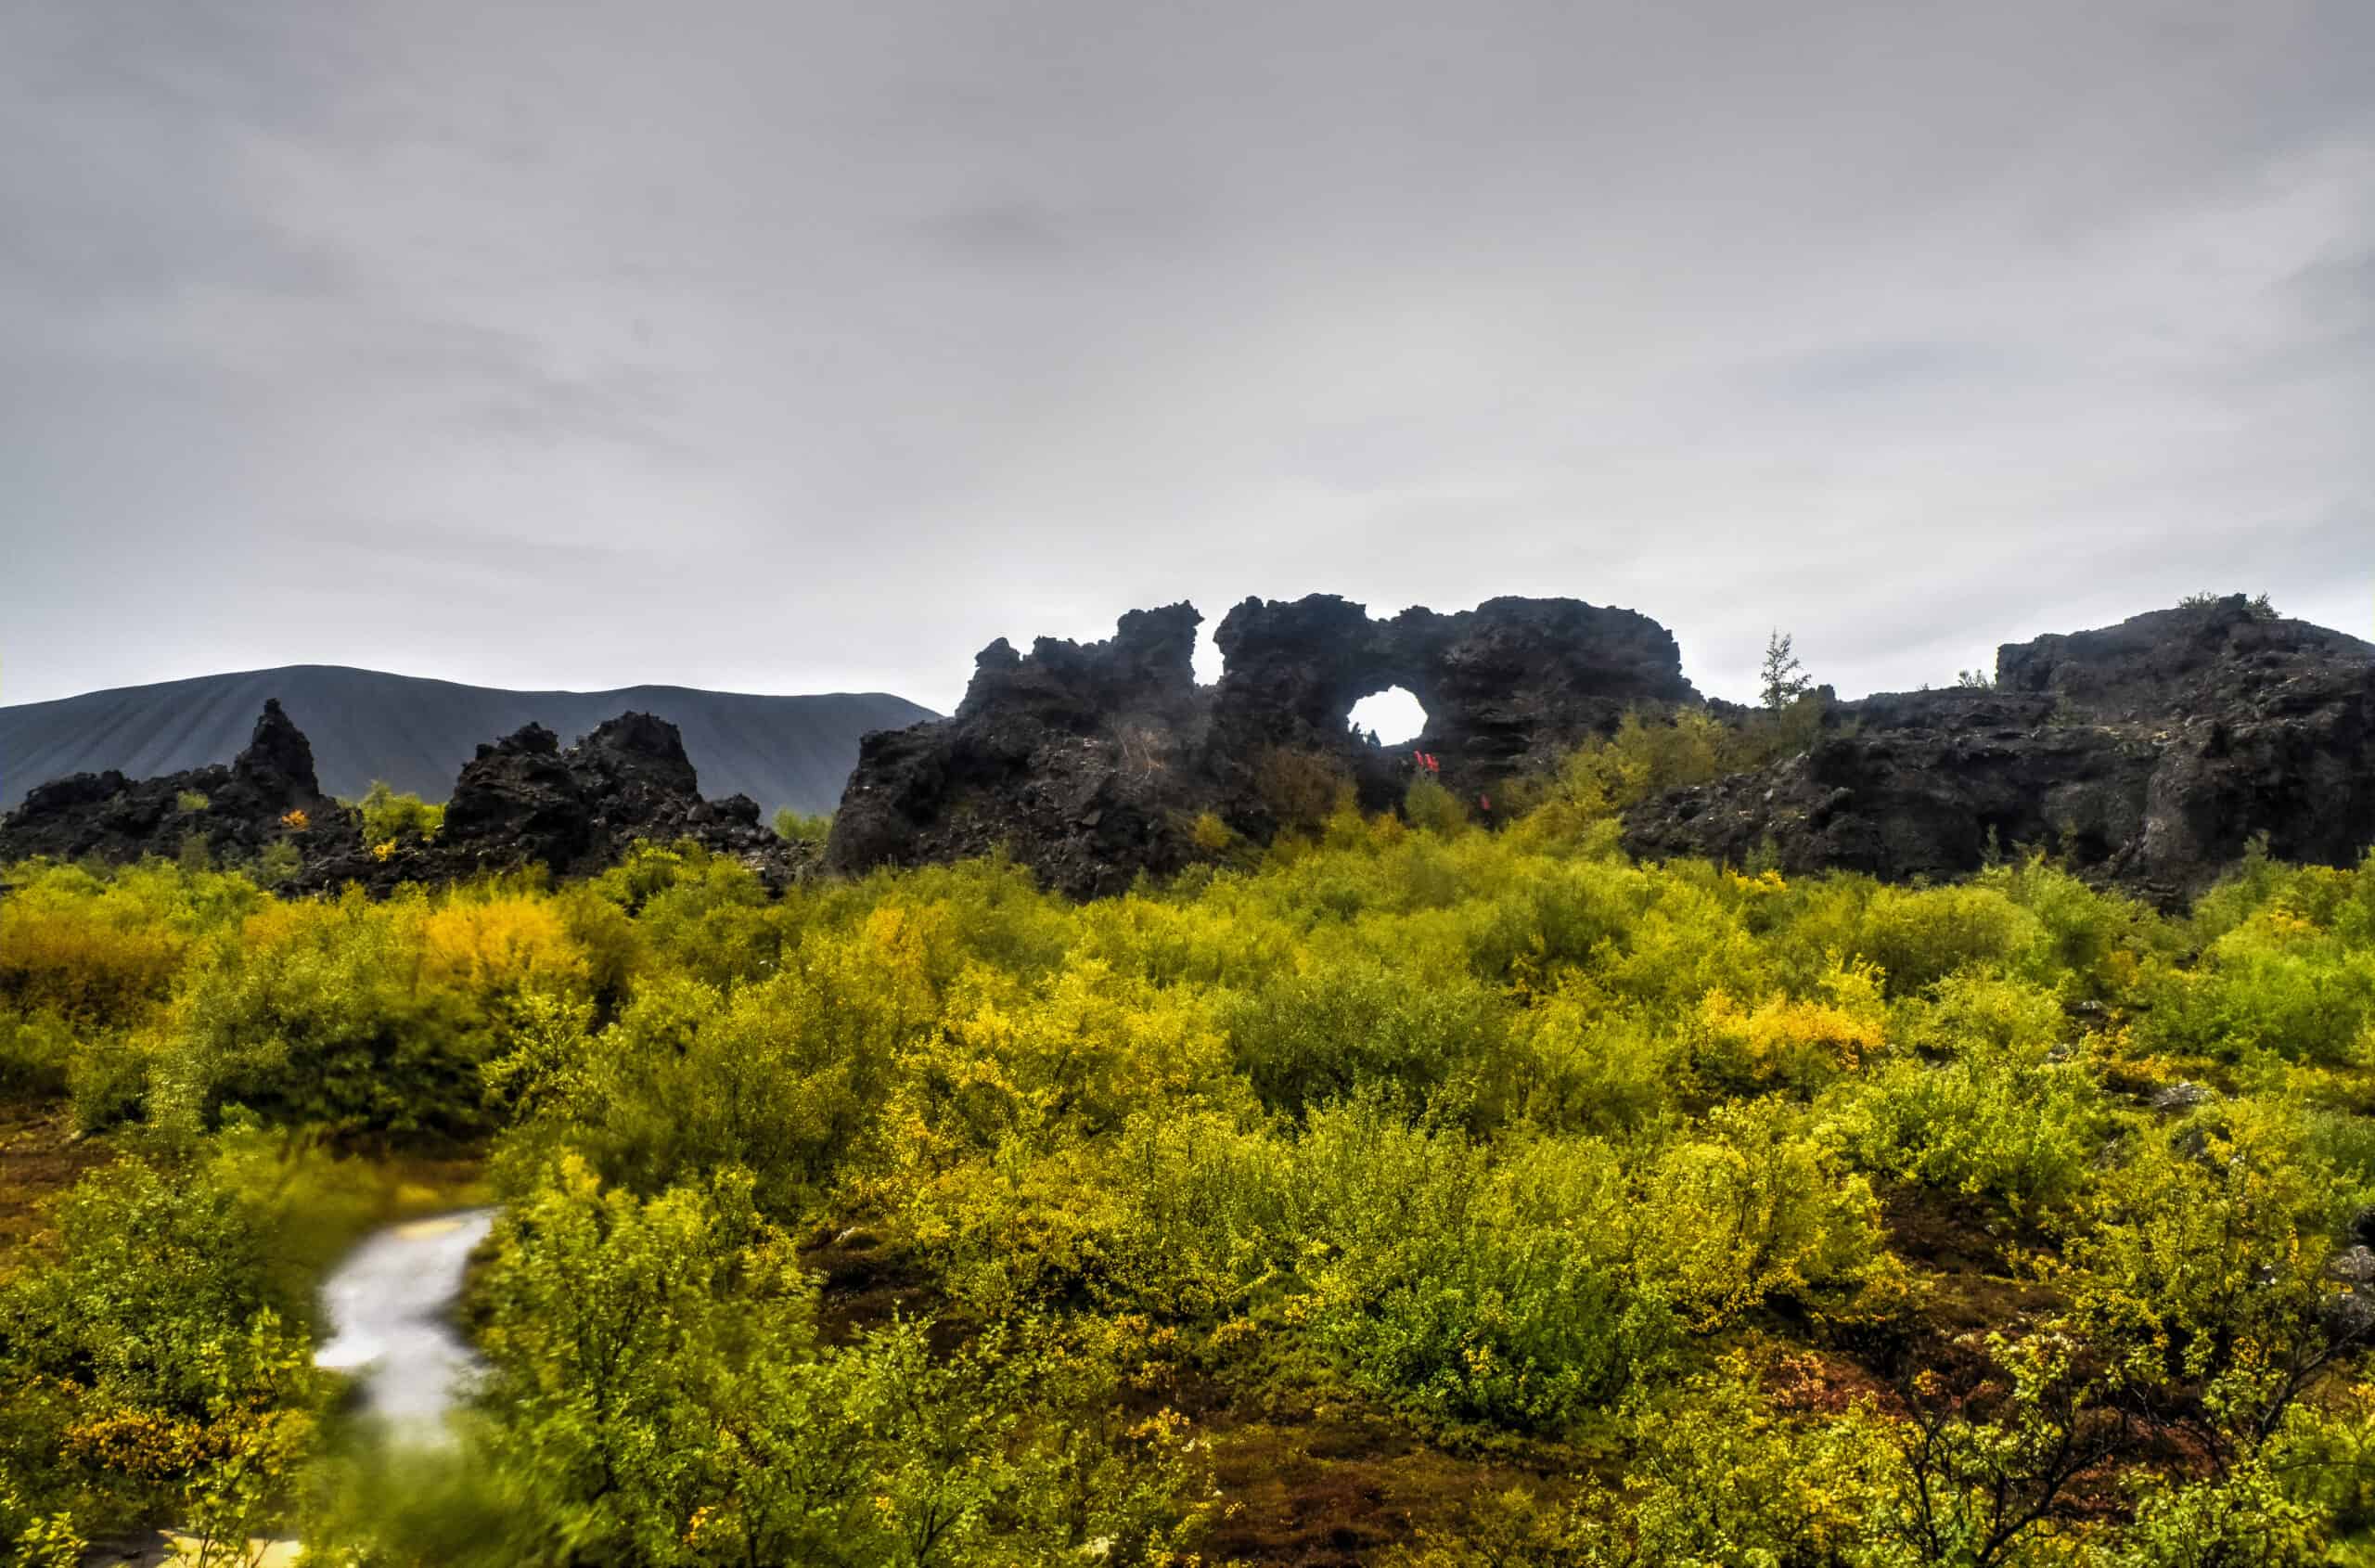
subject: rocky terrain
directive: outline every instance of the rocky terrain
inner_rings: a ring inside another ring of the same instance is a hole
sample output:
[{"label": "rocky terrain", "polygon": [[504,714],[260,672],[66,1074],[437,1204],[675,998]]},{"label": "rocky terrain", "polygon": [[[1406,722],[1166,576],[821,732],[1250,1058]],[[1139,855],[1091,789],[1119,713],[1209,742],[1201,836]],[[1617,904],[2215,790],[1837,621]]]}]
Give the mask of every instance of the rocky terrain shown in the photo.
[{"label": "rocky terrain", "polygon": [[[1344,783],[1372,810],[1398,803],[1414,773],[1413,749],[1435,758],[1447,787],[1478,797],[1515,772],[1542,767],[1587,735],[1611,730],[1627,708],[1651,713],[1699,702],[1670,632],[1645,615],[1563,599],[1497,598],[1454,615],[1416,608],[1384,622],[1341,597],[1313,596],[1290,602],[1245,599],[1216,628],[1225,673],[1213,688],[1198,688],[1189,666],[1200,613],[1187,604],[1123,615],[1112,639],[1085,646],[1041,637],[1025,657],[1002,639],[982,651],[965,699],[952,718],[867,737],[835,820],[827,863],[843,872],[944,860],[1006,848],[1053,886],[1080,896],[1119,891],[1142,872],[1161,876],[1209,855],[1197,824],[1205,815],[1255,842],[1323,816]],[[1413,692],[1429,713],[1428,734],[1412,749],[1383,750],[1353,734],[1347,717],[1359,699],[1396,685]]]},{"label": "rocky terrain", "polygon": [[[1038,639],[1025,655],[1000,639],[982,651],[964,700],[951,718],[867,735],[837,814],[823,865],[846,875],[1005,851],[1075,897],[1108,893],[1320,821],[1346,788],[1369,810],[1394,809],[1423,771],[1492,823],[1491,795],[1636,711],[1650,718],[1697,709],[1739,726],[1746,712],[1700,698],[1669,632],[1643,614],[1562,599],[1500,598],[1456,614],[1416,609],[1379,621],[1352,600],[1315,596],[1236,605],[1217,627],[1223,677],[1200,688],[1190,665],[1200,614],[1187,603],[1127,613],[1102,643]],[[2375,842],[2375,647],[2232,598],[2144,614],[2113,627],[2003,647],[1994,687],[1888,694],[1828,706],[1811,747],[1767,767],[1653,796],[1626,814],[1623,839],[1636,855],[1859,870],[1892,881],[1967,874],[1995,853],[2042,848],[2096,880],[2170,903],[2198,893],[2261,837],[2283,859],[2348,866]],[[299,851],[292,889],[395,885],[541,863],[566,876],[611,865],[633,841],[693,839],[746,862],[778,887],[813,869],[809,849],[777,840],[747,795],[705,801],[676,726],[640,712],[606,721],[571,747],[536,723],[478,749],[453,786],[443,832],[432,842],[366,844],[357,816],[321,790],[307,739],[274,700],[237,760],[135,782],[112,771],[40,785],[0,825],[0,861],[39,855],[121,861],[200,843],[218,862],[252,862],[281,844]],[[1347,723],[1356,700],[1394,685],[1412,691],[1429,713],[1428,733],[1410,748],[1380,748]]]},{"label": "rocky terrain", "polygon": [[767,814],[787,805],[803,813],[829,812],[842,790],[864,733],[939,716],[918,704],[883,693],[763,695],[652,685],[597,691],[513,690],[340,666],[296,665],[172,680],[0,707],[0,812],[17,805],[33,785],[74,774],[117,771],[135,778],[172,774],[223,761],[239,749],[263,701],[276,698],[305,729],[325,793],[359,799],[375,780],[439,802],[479,743],[535,721],[564,736],[583,735],[622,712],[647,712],[678,726],[687,750],[712,792],[750,794]]},{"label": "rocky terrain", "polygon": [[216,863],[265,865],[267,852],[278,849],[289,867],[282,886],[311,892],[355,882],[374,890],[541,864],[562,875],[584,874],[613,864],[637,838],[669,843],[687,837],[743,861],[777,887],[805,873],[807,848],[786,842],[761,822],[759,806],[745,795],[705,801],[675,726],[646,713],[623,713],[565,749],[552,732],[534,723],[479,750],[452,786],[443,829],[434,840],[366,843],[359,813],[319,790],[310,744],[276,700],[268,700],[249,745],[235,761],[135,782],[116,772],[79,775],[37,787],[0,824],[0,862],[40,856],[122,863],[148,855],[177,855],[199,844]]},{"label": "rocky terrain", "polygon": [[1883,695],[1834,706],[1811,749],[1764,770],[1662,794],[1629,814],[1624,842],[1637,855],[1697,855],[1735,862],[1762,854],[1785,871],[1844,868],[1895,880],[1975,870],[1994,846],[2043,848],[2095,878],[2168,903],[2197,893],[2264,834],[2270,853],[2283,859],[2347,867],[2375,843],[2375,646],[2309,623],[2274,618],[2238,597],[2137,616],[2116,626],[2000,648],[1995,688]]},{"label": "rocky terrain", "polygon": [[[1199,615],[1187,604],[1124,616],[1112,640],[1085,646],[1041,638],[1026,657],[1001,641],[982,652],[965,701],[950,719],[867,738],[837,819],[827,859],[839,870],[951,859],[1004,846],[1054,886],[1085,896],[1204,858],[1200,817],[1255,842],[1319,814],[1344,782],[1372,809],[1397,802],[1415,772],[1411,753],[1367,746],[1346,726],[1354,702],[1391,685],[1412,690],[1430,714],[1424,751],[1453,790],[1474,803],[1636,709],[1648,716],[1697,706],[1738,725],[1745,711],[1702,700],[1683,675],[1675,639],[1647,616],[1566,600],[1500,598],[1457,615],[1414,610],[1382,622],[1341,598],[1316,596],[1290,603],[1247,599],[1217,629],[1226,673],[1213,688],[1196,688],[1188,662]],[[2281,857],[2346,866],[2375,842],[2375,645],[2263,612],[2239,597],[2141,615],[2114,627],[2004,647],[1995,688],[1881,695],[1830,706],[1812,749],[1769,767],[1659,796],[1628,814],[1624,842],[1637,855],[1769,860],[1787,870],[1847,868],[1892,880],[1959,875],[2024,845],[2047,849],[2102,880],[2166,901],[2199,892],[2261,834]]]},{"label": "rocky terrain", "polygon": [[252,860],[276,844],[301,842],[335,854],[361,848],[360,829],[352,813],[319,790],[310,744],[276,700],[266,700],[247,747],[228,765],[215,764],[136,781],[115,770],[78,774],[35,786],[19,807],[0,820],[0,862],[38,855],[122,863],[153,854],[174,855],[196,843],[216,860]]}]

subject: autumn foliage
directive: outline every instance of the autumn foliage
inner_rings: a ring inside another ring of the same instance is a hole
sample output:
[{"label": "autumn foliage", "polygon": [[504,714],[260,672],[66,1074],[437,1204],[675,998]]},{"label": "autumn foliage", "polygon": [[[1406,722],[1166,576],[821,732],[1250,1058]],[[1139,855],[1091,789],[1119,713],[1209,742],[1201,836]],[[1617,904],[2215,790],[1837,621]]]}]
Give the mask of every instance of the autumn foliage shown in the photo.
[{"label": "autumn foliage", "polygon": [[[55,1203],[47,1235],[0,1282],[0,1520],[24,1561],[128,1521],[295,1522],[359,1562],[847,1563],[1176,1562],[1274,1549],[1218,1476],[1286,1430],[1391,1432],[1389,1472],[1442,1477],[1393,1527],[1404,1564],[2197,1564],[2363,1561],[2375,1506],[2359,1219],[2375,1184],[2375,862],[2350,872],[2253,861],[2183,917],[2142,907],[2028,858],[1941,888],[1622,857],[1608,823],[1640,790],[1714,767],[1720,738],[1685,723],[1628,726],[1536,784],[1489,832],[1443,803],[1364,817],[1337,781],[1271,770],[1282,839],[1265,851],[1213,830],[1214,864],[1123,896],[1073,905],[996,860],[766,893],[742,868],[687,847],[649,846],[586,883],[514,878],[394,896],[274,900],[238,877],[180,868],[14,868],[0,909],[0,1080],[22,1106],[58,1104],[127,1153]],[[305,1350],[319,1324],[278,1257],[293,1214],[373,1163],[428,1151],[481,1160],[506,1213],[469,1310],[491,1372],[456,1473],[372,1503]]]}]

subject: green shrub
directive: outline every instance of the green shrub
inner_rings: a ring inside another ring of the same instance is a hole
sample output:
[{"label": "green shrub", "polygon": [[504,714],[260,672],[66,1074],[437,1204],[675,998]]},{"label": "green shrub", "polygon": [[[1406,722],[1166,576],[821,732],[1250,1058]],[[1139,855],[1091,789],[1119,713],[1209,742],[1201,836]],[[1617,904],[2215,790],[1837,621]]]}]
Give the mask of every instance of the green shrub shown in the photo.
[{"label": "green shrub", "polygon": [[1314,1111],[1299,1138],[1249,1131],[1216,1117],[1133,1123],[1112,1187],[1131,1196],[1103,1245],[1123,1304],[1199,1319],[1269,1311],[1303,1325],[1352,1377],[1388,1397],[1444,1418],[1555,1431],[1621,1398],[1664,1367],[1684,1318],[1712,1327],[1771,1298],[1843,1305],[1887,1273],[1870,1196],[1788,1117],[1766,1112],[1725,1112],[1703,1137],[1678,1137],[1633,1161],[1596,1139],[1534,1137],[1497,1152],[1455,1131],[1414,1127],[1372,1099]]},{"label": "green shrub", "polygon": [[829,837],[833,813],[803,814],[788,805],[778,810],[773,820],[773,829],[779,837],[790,842],[822,847]]},{"label": "green shrub", "polygon": [[1881,1562],[1881,1522],[1899,1479],[1895,1443],[1883,1423],[1864,1408],[1832,1420],[1793,1420],[1774,1411],[1735,1360],[1719,1375],[1699,1378],[1680,1397],[1644,1403],[1635,1415],[1638,1446],[1629,1471],[1640,1480],[1625,1499],[1592,1492],[1570,1513],[1562,1534],[1586,1562],[1679,1568],[1728,1568],[1738,1563],[1817,1564]]},{"label": "green shrub", "polygon": [[302,853],[293,842],[282,841],[268,845],[259,854],[252,874],[257,885],[266,889],[278,889],[298,875],[303,865]]},{"label": "green shrub", "polygon": [[1880,1238],[1878,1207],[1863,1179],[1845,1171],[1814,1135],[1802,1112],[1770,1100],[1725,1105],[1714,1112],[1702,1132],[1675,1137],[1641,1164],[1626,1213],[1639,1272],[1651,1286],[1701,1326],[1715,1326],[1771,1299],[1815,1307],[1850,1305],[1868,1287],[1890,1280],[1890,1266]]},{"label": "green shrub", "polygon": [[2227,1563],[2256,1568],[2303,1568],[2333,1561],[2326,1552],[2329,1537],[2325,1511],[2300,1495],[2281,1469],[2255,1459],[2223,1474],[2177,1486],[2151,1488],[2141,1497],[2134,1527],[2116,1549],[2102,1556],[2105,1568],[2220,1568]]},{"label": "green shrub", "polygon": [[362,831],[366,843],[433,841],[442,830],[446,805],[428,803],[416,793],[395,791],[384,780],[374,780],[357,806],[360,810]]},{"label": "green shrub", "polygon": [[1625,1194],[1621,1168],[1604,1149],[1585,1143],[1543,1143],[1504,1167],[1457,1134],[1428,1135],[1364,1107],[1319,1116],[1295,1153],[1298,1183],[1312,1195],[1326,1252],[1303,1263],[1314,1334],[1361,1382],[1439,1417],[1553,1431],[1619,1397],[1662,1364],[1675,1324],[1663,1298],[1642,1287],[1618,1240]]},{"label": "green shrub", "polygon": [[2241,1103],[2209,1108],[2183,1125],[2144,1137],[2131,1159],[2108,1176],[2094,1202],[2094,1224],[2072,1245],[2077,1318],[2143,1387],[2205,1383],[2222,1427],[2267,1431],[2301,1390],[2294,1374],[2322,1357],[2334,1332],[2323,1309],[2335,1292],[2323,1274],[2350,1201],[2349,1188],[2332,1170],[2310,1157],[2301,1120],[2282,1109]]},{"label": "green shrub", "polygon": [[843,1347],[819,1348],[814,1292],[788,1242],[758,1219],[747,1180],[726,1171],[701,1189],[676,1189],[647,1201],[599,1189],[583,1165],[567,1160],[500,1227],[487,1284],[485,1454],[519,1500],[502,1517],[519,1561],[558,1556],[664,1564],[792,1562],[856,1567],[884,1562],[972,1564],[1092,1557],[1121,1564],[1166,1562],[1184,1492],[1179,1440],[1167,1435],[1125,1444],[1112,1373],[1087,1346],[1033,1332],[993,1331],[961,1352],[935,1354],[921,1326],[898,1321]]},{"label": "green shrub", "polygon": [[[862,1023],[836,1009],[827,991],[799,974],[725,995],[682,979],[646,987],[614,1024],[589,1041],[564,1029],[541,1046],[548,1063],[533,1077],[547,1125],[533,1129],[540,1137],[559,1136],[583,1150],[607,1179],[648,1194],[744,1164],[755,1172],[760,1201],[771,1215],[797,1218],[842,1166],[866,1158],[892,1063]],[[508,1056],[493,1064],[500,1074],[519,1060]]]},{"label": "green shrub", "polygon": [[1433,778],[1422,775],[1411,782],[1405,793],[1403,812],[1408,823],[1419,830],[1444,837],[1455,835],[1469,824],[1469,814],[1465,803]]},{"label": "green shrub", "polygon": [[1474,1086],[1498,1072],[1506,1050],[1507,1020],[1492,993],[1467,976],[1430,977],[1406,966],[1361,958],[1272,978],[1230,1009],[1225,1018],[1233,1056],[1265,1104],[1294,1114],[1362,1087],[1393,1087],[1419,1101],[1457,1082]]},{"label": "green shrub", "polygon": [[1888,1064],[1840,1108],[1840,1130],[1848,1147],[1865,1167],[1928,1187],[1991,1200],[2013,1215],[2032,1215],[2070,1204],[2083,1189],[2102,1140],[2105,1114],[2091,1076],[2080,1065],[2054,1064],[1981,1048],[1939,1065],[1904,1059]]},{"label": "green shrub", "polygon": [[292,1505],[289,1491],[309,1444],[320,1384],[303,1335],[293,1329],[302,1304],[273,1292],[264,1264],[265,1239],[239,1202],[197,1169],[159,1170],[129,1159],[84,1178],[58,1202],[55,1227],[30,1266],[0,1283],[0,1470],[14,1479],[19,1511],[36,1516],[49,1534],[94,1533],[165,1516],[216,1542],[241,1539]]},{"label": "green shrub", "polygon": [[1675,1329],[1671,1312],[1634,1279],[1624,1236],[1624,1174],[1611,1151],[1592,1143],[1543,1143],[1504,1165],[1460,1134],[1415,1128],[1373,1101],[1316,1110],[1300,1137],[1248,1130],[1216,1115],[1133,1121],[1109,1187],[1123,1202],[1099,1246],[1117,1306],[1211,1322],[1247,1313],[1302,1329],[1354,1380],[1393,1400],[1445,1418],[1553,1430],[1619,1397],[1662,1363]]},{"label": "green shrub", "polygon": [[28,1017],[10,1009],[0,1009],[0,1097],[49,1100],[66,1092],[79,1048],[72,1030],[56,1012],[45,1010]]},{"label": "green shrub", "polygon": [[2375,1018],[2375,967],[2363,952],[2278,901],[2259,907],[2215,939],[2192,969],[2166,962],[2153,965],[2138,986],[2149,1008],[2138,1025],[2138,1043],[2156,1052],[2235,1061],[2256,1053],[2330,1066],[2366,1064],[2375,1053],[2369,1024]]},{"label": "green shrub", "polygon": [[155,1031],[101,1034],[80,1042],[67,1064],[66,1077],[75,1127],[85,1135],[140,1119],[147,1112],[159,1036]]},{"label": "green shrub", "polygon": [[1553,1130],[1613,1135],[1641,1127],[1677,1111],[1688,1083],[1688,1062],[1682,1039],[1661,1032],[1642,1009],[1615,1003],[1587,984],[1569,984],[1520,1016],[1511,1092],[1514,1110],[1535,1124]]},{"label": "green shrub", "polygon": [[1894,1031],[1911,1053],[1882,1064],[1861,1084],[1843,1085],[1831,1100],[1834,1133],[1865,1167],[1921,1185],[1990,1201],[2010,1214],[2030,1215],[2070,1203],[2086,1185],[2108,1127],[2108,1112],[2091,1070],[2081,1059],[2062,1060],[2060,1038],[2068,1026],[2057,994],[2033,983],[1958,974],[1937,983],[1933,998],[1911,1000],[1896,1009]]},{"label": "green shrub", "polygon": [[1922,889],[1881,888],[1867,906],[1855,948],[1883,970],[1892,995],[1908,996],[1958,970],[2002,970],[2021,965],[2047,937],[2043,923],[1996,886],[1968,885]]},{"label": "green shrub", "polygon": [[2132,991],[2143,956],[2175,948],[2177,934],[2150,908],[2122,895],[2091,888],[2069,873],[2034,856],[2021,863],[1983,873],[1981,883],[1997,888],[2038,920],[2045,939],[2032,957],[2033,973],[2073,1000],[2122,1001]]},{"label": "green shrub", "polygon": [[734,861],[690,845],[666,850],[642,844],[620,866],[594,880],[590,886],[605,901],[634,917],[633,944],[642,950],[632,961],[661,973],[687,974],[719,986],[766,977],[783,964],[789,942],[796,940],[783,908],[772,905],[754,872]]},{"label": "green shrub", "polygon": [[53,1253],[41,1267],[14,1277],[0,1305],[6,1315],[7,1345],[21,1368],[68,1378],[117,1403],[199,1416],[205,1409],[207,1343],[228,1334],[243,1334],[267,1310],[297,1305],[267,1297],[263,1287],[263,1239],[231,1196],[186,1170],[166,1174],[128,1158],[82,1181],[59,1202]]},{"label": "green shrub", "polygon": [[239,940],[209,947],[196,965],[151,1069],[153,1108],[189,1125],[211,1125],[225,1104],[242,1104],[271,1121],[351,1132],[465,1137],[484,1128],[479,1065],[505,1048],[515,1010],[528,995],[583,993],[585,963],[549,903],[521,895],[460,890],[434,902],[417,893],[375,905],[354,891],[336,902],[276,905],[250,919]]}]

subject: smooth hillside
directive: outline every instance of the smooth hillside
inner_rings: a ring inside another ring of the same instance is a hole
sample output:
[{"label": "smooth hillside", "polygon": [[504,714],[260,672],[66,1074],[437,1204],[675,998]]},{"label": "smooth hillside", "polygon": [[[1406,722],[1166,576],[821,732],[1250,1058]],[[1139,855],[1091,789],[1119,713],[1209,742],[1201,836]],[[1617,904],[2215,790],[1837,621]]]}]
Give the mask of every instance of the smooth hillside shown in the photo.
[{"label": "smooth hillside", "polygon": [[534,720],[571,741],[623,711],[648,711],[678,726],[707,797],[747,793],[770,813],[782,805],[816,813],[835,806],[867,731],[905,726],[934,716],[931,710],[887,693],[760,696],[653,685],[588,692],[507,690],[337,666],[303,665],[221,675],[94,692],[54,700],[0,708],[0,807],[14,807],[34,785],[70,774],[113,768],[140,778],[231,759],[245,744],[265,698],[277,697],[312,743],[323,789],[353,799],[375,779],[441,801],[475,748]]}]

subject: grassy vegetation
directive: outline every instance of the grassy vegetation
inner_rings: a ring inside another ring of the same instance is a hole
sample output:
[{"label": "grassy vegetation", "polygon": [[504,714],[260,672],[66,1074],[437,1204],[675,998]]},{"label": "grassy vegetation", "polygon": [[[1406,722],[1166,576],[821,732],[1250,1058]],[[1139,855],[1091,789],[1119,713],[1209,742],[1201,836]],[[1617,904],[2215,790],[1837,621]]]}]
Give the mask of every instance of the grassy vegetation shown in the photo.
[{"label": "grassy vegetation", "polygon": [[810,843],[821,849],[829,836],[832,813],[804,814],[789,805],[778,809],[773,819],[773,828],[779,837],[789,842]]},{"label": "grassy vegetation", "polygon": [[375,780],[360,802],[352,803],[359,809],[364,840],[380,858],[387,858],[405,843],[424,843],[435,840],[443,829],[446,808],[443,803],[430,803],[415,793],[397,791],[383,780]]},{"label": "grassy vegetation", "polygon": [[[26,1562],[71,1562],[71,1541],[136,1521],[301,1528],[327,1560],[379,1564],[1391,1562],[1419,1565],[2187,1565],[2375,1562],[2375,1409],[2353,1227],[2375,1189],[2375,875],[2253,862],[2179,919],[2023,860],[1945,888],[1624,859],[1610,815],[1644,789],[1722,765],[1715,734],[1643,725],[1580,755],[1497,832],[1422,800],[1411,822],[1336,808],[1279,845],[1123,897],[1071,906],[997,861],[802,887],[773,902],[743,868],[689,849],[651,848],[584,884],[503,879],[389,898],[277,902],[241,877],[159,863],[113,874],[28,864],[0,900],[0,1081],[12,1106],[0,1192],[0,1525]],[[310,1368],[311,1282],[339,1244],[379,1216],[449,1199],[478,1171],[505,1207],[470,1307],[491,1375],[454,1459],[373,1459],[342,1439],[332,1389]]]}]

